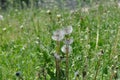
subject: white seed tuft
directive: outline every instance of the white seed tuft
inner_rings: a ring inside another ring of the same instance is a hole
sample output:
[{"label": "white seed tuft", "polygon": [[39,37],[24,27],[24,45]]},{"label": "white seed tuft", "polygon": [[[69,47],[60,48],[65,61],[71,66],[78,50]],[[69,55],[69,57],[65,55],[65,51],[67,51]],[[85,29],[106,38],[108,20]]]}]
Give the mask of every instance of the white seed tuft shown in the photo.
[{"label": "white seed tuft", "polygon": [[[66,52],[71,53],[72,51],[72,47],[69,45],[63,45],[63,48],[62,46],[61,51],[64,53],[68,53]],[[67,52],[67,50],[68,50],[68,51]]]}]

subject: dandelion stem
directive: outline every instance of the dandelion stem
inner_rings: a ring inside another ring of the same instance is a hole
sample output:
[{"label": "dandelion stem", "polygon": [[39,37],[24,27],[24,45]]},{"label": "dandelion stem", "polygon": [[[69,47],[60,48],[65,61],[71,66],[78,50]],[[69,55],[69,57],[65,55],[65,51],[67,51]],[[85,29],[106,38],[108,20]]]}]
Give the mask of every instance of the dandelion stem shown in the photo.
[{"label": "dandelion stem", "polygon": [[[60,66],[59,61],[60,60],[56,59],[56,72],[57,80],[61,79],[60,78],[59,72],[60,70]],[[60,41],[57,41],[57,49],[56,50],[58,55],[59,55],[60,43]]]},{"label": "dandelion stem", "polygon": [[77,76],[75,80],[78,80],[78,78]]},{"label": "dandelion stem", "polygon": [[57,80],[59,80],[59,62],[56,58],[56,74]]},{"label": "dandelion stem", "polygon": [[66,47],[67,45],[66,52],[66,80],[69,80],[69,65],[68,67],[69,63],[68,54],[69,50],[68,52],[69,49],[67,48],[69,48],[67,44]]}]

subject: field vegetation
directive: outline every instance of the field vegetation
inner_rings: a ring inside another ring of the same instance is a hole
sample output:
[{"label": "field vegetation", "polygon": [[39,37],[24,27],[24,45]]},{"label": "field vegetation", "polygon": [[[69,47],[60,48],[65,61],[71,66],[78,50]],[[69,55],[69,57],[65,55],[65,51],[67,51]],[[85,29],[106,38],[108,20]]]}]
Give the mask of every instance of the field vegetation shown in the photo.
[{"label": "field vegetation", "polygon": [[83,6],[78,6],[74,8],[63,8],[61,9],[55,6],[54,8],[41,8],[31,7],[23,9],[16,8],[10,7],[6,10],[0,10],[0,80],[120,80],[120,3],[117,1],[100,1],[96,3],[92,2]]}]

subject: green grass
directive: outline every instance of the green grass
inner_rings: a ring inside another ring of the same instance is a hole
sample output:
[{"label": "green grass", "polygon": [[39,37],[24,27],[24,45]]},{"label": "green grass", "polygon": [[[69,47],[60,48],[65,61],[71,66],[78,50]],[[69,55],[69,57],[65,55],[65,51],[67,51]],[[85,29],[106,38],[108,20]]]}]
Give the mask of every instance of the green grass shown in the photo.
[{"label": "green grass", "polygon": [[[110,80],[111,74],[112,75],[113,75],[113,71],[117,71],[118,79],[119,80],[120,78],[120,8],[117,7],[117,4],[113,3],[112,2],[109,6],[107,3],[101,4],[99,4],[101,5],[97,8],[95,8],[93,4],[88,11],[90,12],[83,12],[82,13],[81,8],[77,9],[74,13],[71,14],[69,10],[63,10],[55,9],[51,10],[51,14],[50,15],[46,13],[47,10],[38,9],[14,10],[14,9],[6,11],[7,12],[2,12],[1,15],[3,15],[4,19],[3,21],[0,21],[0,80],[14,80],[18,79],[15,74],[15,73],[19,71],[21,72],[24,79],[25,80],[44,80],[44,76],[43,73],[45,70],[47,80],[55,80],[55,60],[53,56],[53,54],[55,50],[55,42],[51,39],[52,33],[54,30],[62,28],[71,25],[73,26],[73,33],[70,35],[73,37],[74,41],[72,45],[73,50],[71,55],[70,53],[69,72],[70,80],[73,80],[74,76],[74,74],[77,70],[79,71],[79,75],[78,80],[83,80],[82,75],[83,69],[86,73],[87,71],[86,80],[94,80],[96,72],[98,69],[97,79],[95,80]],[[65,73],[65,63],[64,59],[62,63],[61,61],[61,70],[62,68],[63,73]],[[101,57],[97,55],[101,50],[101,48],[104,52],[104,53]],[[58,20],[56,16],[58,14],[59,14],[63,17],[58,21]],[[38,75],[37,76],[38,72],[41,76],[40,79],[37,79]],[[99,68],[97,62],[100,61],[100,63]],[[61,52],[60,54],[63,56],[66,56]],[[113,64],[115,67],[111,68]],[[64,74],[61,76],[65,77],[65,75]],[[61,47],[62,45],[64,43],[61,43]],[[116,79],[111,79],[111,80],[115,80]],[[118,67],[118,69],[114,68]],[[5,29],[6,27],[6,30],[2,30]]]}]

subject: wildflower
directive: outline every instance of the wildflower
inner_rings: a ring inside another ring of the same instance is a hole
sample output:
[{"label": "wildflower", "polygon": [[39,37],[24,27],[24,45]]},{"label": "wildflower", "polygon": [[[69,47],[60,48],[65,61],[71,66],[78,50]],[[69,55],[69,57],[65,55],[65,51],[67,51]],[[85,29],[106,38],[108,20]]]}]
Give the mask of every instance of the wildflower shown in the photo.
[{"label": "wildflower", "polygon": [[24,26],[22,25],[20,27],[22,30]]},{"label": "wildflower", "polygon": [[51,12],[50,10],[49,10],[47,10],[47,14],[49,14],[50,16]]},{"label": "wildflower", "polygon": [[54,55],[55,59],[60,60],[60,56],[56,53]]},{"label": "wildflower", "polygon": [[69,38],[71,39],[67,39],[63,42],[67,45],[69,45],[73,43],[73,38]]},{"label": "wildflower", "polygon": [[39,44],[39,41],[35,41],[36,44]]},{"label": "wildflower", "polygon": [[61,15],[59,14],[57,14],[57,18],[60,19],[61,17]]},{"label": "wildflower", "polygon": [[114,60],[117,60],[118,58],[117,54],[114,58]]},{"label": "wildflower", "polygon": [[56,41],[60,41],[64,38],[64,34],[63,30],[57,30],[54,32],[53,33],[52,39]]},{"label": "wildflower", "polygon": [[0,16],[0,20],[3,20],[3,16],[1,14]]},{"label": "wildflower", "polygon": [[65,35],[71,34],[73,30],[72,26],[69,26],[63,29]]},{"label": "wildflower", "polygon": [[6,28],[1,29],[4,31],[6,31]]},{"label": "wildflower", "polygon": [[61,50],[63,53],[67,53],[68,51],[68,53],[72,52],[72,47],[69,45],[63,45],[63,48],[62,46]]},{"label": "wildflower", "polygon": [[70,14],[74,14],[75,12],[75,10],[71,10],[70,13]]},{"label": "wildflower", "polygon": [[114,65],[111,65],[111,66],[112,71],[115,67]]},{"label": "wildflower", "polygon": [[119,79],[118,78],[118,75],[116,69],[114,72],[114,76],[113,74],[115,80]]},{"label": "wildflower", "polygon": [[93,78],[94,74],[91,74],[90,77]]},{"label": "wildflower", "polygon": [[100,56],[102,56],[104,54],[104,50],[103,52],[102,48],[98,54]]},{"label": "wildflower", "polygon": [[86,13],[90,10],[89,9],[88,7],[84,7],[80,10],[83,12],[87,12]]}]

